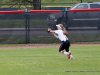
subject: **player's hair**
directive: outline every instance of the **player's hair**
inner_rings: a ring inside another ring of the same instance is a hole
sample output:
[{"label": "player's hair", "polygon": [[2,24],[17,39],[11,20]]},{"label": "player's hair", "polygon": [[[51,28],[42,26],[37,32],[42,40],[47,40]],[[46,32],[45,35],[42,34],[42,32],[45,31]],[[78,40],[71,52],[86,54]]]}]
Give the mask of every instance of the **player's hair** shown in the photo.
[{"label": "player's hair", "polygon": [[65,28],[62,24],[59,24],[61,28],[62,28],[65,35],[69,34],[68,33]]}]

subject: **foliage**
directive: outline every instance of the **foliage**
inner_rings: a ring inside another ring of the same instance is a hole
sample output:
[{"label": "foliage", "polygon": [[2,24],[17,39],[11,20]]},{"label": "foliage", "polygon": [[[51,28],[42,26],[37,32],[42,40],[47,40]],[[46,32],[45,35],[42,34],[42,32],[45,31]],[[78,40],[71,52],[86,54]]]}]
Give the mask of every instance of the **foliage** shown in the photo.
[{"label": "foliage", "polygon": [[[41,3],[40,5],[41,1],[39,0],[0,0],[0,2],[6,5],[10,5],[10,4],[12,5],[8,8],[10,8],[16,5],[19,7],[17,8],[21,8],[21,6],[23,6],[24,5],[27,9],[27,5],[30,6],[28,5],[33,6],[31,7],[35,10],[37,10],[42,9],[40,7]],[[43,2],[51,2],[51,3],[57,0],[43,0]]]},{"label": "foliage", "polygon": [[[24,9],[31,7],[34,9],[41,9],[40,6],[41,5],[41,6],[71,6],[76,3],[81,3],[81,1],[84,3],[85,2],[93,2],[91,1],[96,2],[100,2],[99,0],[7,0],[0,0],[0,6],[4,6],[2,7],[6,6],[7,7],[8,5],[9,8],[17,6],[17,8],[23,9],[20,7],[24,6]],[[40,1],[41,1],[41,4],[40,4]],[[70,3],[74,3],[72,4],[70,4]],[[6,5],[1,5],[4,4]],[[68,5],[67,3],[68,3],[69,3]],[[63,3],[65,4],[62,4]]]},{"label": "foliage", "polygon": [[40,4],[39,0],[6,0],[1,2],[4,2],[5,6],[7,4],[11,4],[11,7],[15,5],[19,5],[19,9],[21,6],[21,5],[25,5],[26,7],[27,4],[33,6],[34,10],[39,10],[40,9],[40,5],[39,2]]}]

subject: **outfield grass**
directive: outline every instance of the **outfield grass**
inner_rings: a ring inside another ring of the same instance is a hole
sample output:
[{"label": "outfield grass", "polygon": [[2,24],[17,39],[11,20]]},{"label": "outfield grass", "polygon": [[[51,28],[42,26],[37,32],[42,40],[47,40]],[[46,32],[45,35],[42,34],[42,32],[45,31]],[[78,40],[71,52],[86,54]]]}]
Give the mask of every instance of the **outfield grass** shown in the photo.
[{"label": "outfield grass", "polygon": [[[67,56],[62,54],[58,52],[58,47],[46,48],[38,48],[22,49],[0,49],[0,75],[100,75],[100,51],[100,46],[72,46],[71,48],[70,46],[70,50],[71,50],[73,55],[75,59],[73,60],[71,60],[67,59]],[[99,71],[99,72],[92,72],[94,71]],[[83,72],[80,72],[81,71]],[[87,72],[88,71],[90,72]]]}]

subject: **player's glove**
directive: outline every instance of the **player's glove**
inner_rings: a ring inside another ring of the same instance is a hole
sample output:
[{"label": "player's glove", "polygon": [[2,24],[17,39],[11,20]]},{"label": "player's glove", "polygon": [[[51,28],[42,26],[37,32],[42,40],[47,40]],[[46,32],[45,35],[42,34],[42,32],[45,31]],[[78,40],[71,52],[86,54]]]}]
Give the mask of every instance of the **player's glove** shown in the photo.
[{"label": "player's glove", "polygon": [[51,29],[49,28],[45,30],[47,31],[45,32],[50,33]]}]

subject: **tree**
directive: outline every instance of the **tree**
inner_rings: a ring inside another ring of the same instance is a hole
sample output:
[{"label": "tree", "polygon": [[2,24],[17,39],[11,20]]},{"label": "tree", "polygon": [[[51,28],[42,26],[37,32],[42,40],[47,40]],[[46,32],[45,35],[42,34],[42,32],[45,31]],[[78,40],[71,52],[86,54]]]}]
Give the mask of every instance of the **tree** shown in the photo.
[{"label": "tree", "polygon": [[32,6],[34,10],[40,10],[41,8],[41,1],[45,3],[45,2],[49,2],[52,3],[56,0],[0,0],[1,4],[2,2],[6,5],[11,4],[10,8],[11,6],[12,8],[15,4],[16,5],[20,8],[23,3],[24,6],[31,5]]},{"label": "tree", "polygon": [[12,7],[16,5],[20,8],[22,5],[27,6],[27,5],[31,5],[34,9],[35,10],[40,10],[41,5],[40,4],[40,0],[5,0],[4,2],[1,0],[0,1],[1,1],[6,5],[11,4],[10,7]]}]

